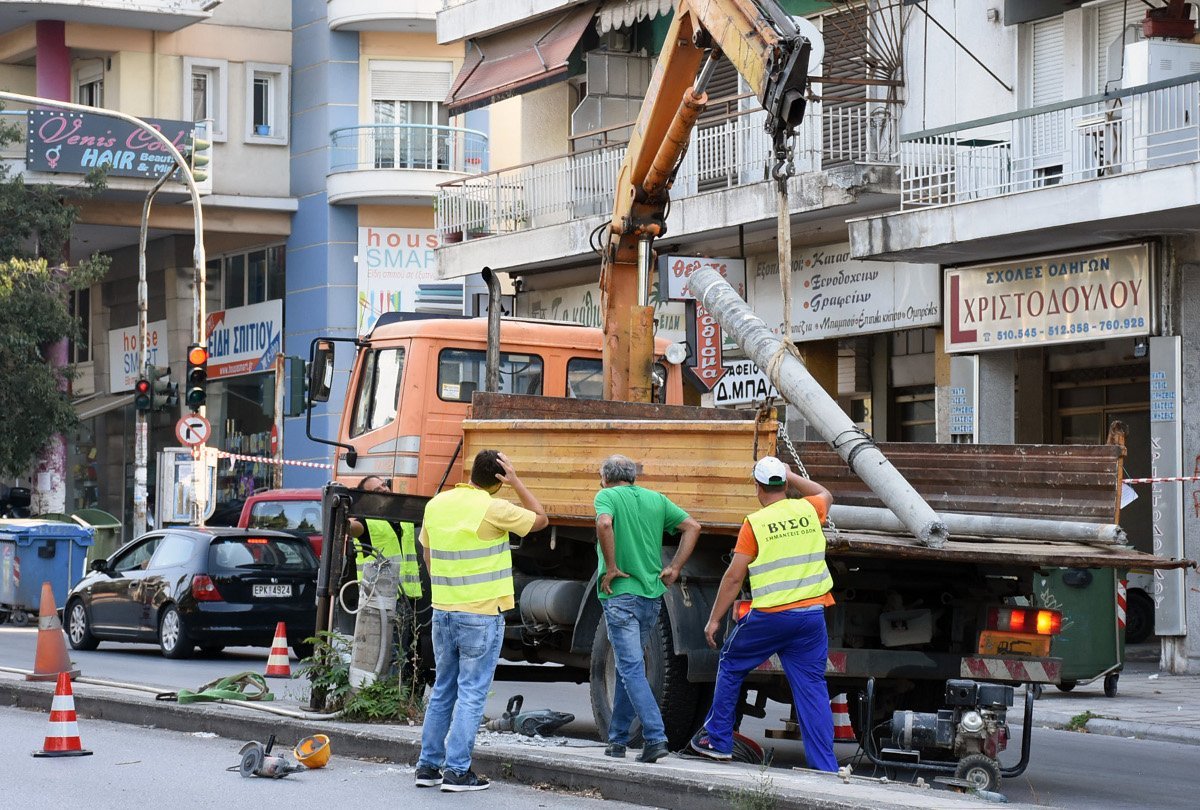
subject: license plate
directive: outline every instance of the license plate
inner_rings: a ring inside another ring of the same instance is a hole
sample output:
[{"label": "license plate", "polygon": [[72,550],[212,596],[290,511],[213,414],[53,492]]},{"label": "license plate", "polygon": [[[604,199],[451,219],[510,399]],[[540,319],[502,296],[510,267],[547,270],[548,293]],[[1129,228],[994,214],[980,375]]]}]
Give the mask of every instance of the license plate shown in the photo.
[{"label": "license plate", "polygon": [[257,584],[253,586],[253,595],[256,597],[288,597],[292,596],[292,586],[289,584]]}]

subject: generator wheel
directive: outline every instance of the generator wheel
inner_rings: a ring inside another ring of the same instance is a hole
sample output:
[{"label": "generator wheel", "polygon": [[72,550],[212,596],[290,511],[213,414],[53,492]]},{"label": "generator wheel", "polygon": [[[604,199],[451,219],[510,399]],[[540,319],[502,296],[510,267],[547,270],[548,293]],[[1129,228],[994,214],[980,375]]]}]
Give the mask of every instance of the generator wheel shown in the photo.
[{"label": "generator wheel", "polygon": [[996,760],[983,754],[972,754],[959,760],[955,774],[957,778],[966,780],[971,783],[974,789],[980,790],[993,791],[997,790],[1000,780],[999,766]]}]

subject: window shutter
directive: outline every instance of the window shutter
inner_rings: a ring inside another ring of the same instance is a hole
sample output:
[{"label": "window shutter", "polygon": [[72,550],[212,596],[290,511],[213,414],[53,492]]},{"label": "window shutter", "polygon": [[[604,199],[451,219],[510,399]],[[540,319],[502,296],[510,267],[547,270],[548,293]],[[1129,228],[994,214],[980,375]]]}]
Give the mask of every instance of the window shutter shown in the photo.
[{"label": "window shutter", "polygon": [[1030,96],[1030,106],[1034,107],[1063,101],[1063,26],[1062,17],[1060,16],[1031,24],[1032,44],[1032,66]]},{"label": "window shutter", "polygon": [[1144,16],[1146,7],[1139,2],[1128,2],[1128,0],[1119,0],[1108,5],[1098,8],[1096,18],[1096,81],[1095,88],[1096,92],[1105,92],[1108,81],[1108,53],[1109,47],[1128,25],[1140,22]]},{"label": "window shutter", "polygon": [[371,63],[370,92],[372,100],[424,101],[440,103],[446,99],[451,85],[451,62],[388,61]]}]

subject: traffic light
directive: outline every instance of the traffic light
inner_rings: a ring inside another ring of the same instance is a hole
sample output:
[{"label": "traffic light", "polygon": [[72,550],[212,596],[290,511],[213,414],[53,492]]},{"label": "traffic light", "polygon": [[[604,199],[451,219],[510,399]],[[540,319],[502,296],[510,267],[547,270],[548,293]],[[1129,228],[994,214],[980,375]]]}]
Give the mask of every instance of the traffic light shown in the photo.
[{"label": "traffic light", "polygon": [[185,402],[194,412],[206,403],[206,390],[208,353],[207,349],[197,344],[193,344],[188,347],[187,356],[186,390]]},{"label": "traffic light", "polygon": [[306,396],[308,379],[307,372],[307,364],[303,358],[287,356],[285,360],[285,396],[284,415],[290,417],[299,416],[307,409],[308,405]]},{"label": "traffic light", "polygon": [[185,148],[189,166],[194,182],[198,185],[203,183],[209,178],[209,166],[211,159],[212,142],[208,132],[207,122],[198,122],[187,140]]},{"label": "traffic light", "polygon": [[137,380],[134,387],[135,395],[134,403],[137,411],[142,412],[149,412],[152,407],[152,389],[150,381],[144,377]]},{"label": "traffic light", "polygon": [[152,411],[162,411],[175,407],[178,403],[178,384],[171,381],[171,369],[167,367],[158,367],[151,365],[147,367],[147,375],[152,395]]}]

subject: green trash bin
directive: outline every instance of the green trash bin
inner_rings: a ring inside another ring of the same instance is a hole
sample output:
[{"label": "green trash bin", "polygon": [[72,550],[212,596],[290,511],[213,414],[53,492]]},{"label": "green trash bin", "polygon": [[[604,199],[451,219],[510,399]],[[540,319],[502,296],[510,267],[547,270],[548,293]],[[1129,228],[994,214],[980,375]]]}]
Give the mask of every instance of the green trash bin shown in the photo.
[{"label": "green trash bin", "polygon": [[88,508],[75,511],[70,517],[79,525],[94,528],[94,542],[88,551],[87,562],[89,566],[95,559],[106,559],[112,555],[121,544],[123,529],[121,521],[111,514],[100,509]]},{"label": "green trash bin", "polygon": [[1062,611],[1062,632],[1053,639],[1051,654],[1063,660],[1058,688],[1062,691],[1070,691],[1079,685],[1103,678],[1105,696],[1114,697],[1125,656],[1125,624],[1118,620],[1117,599],[1117,584],[1123,573],[1111,568],[1099,569],[1066,568],[1035,574],[1035,606]]}]

